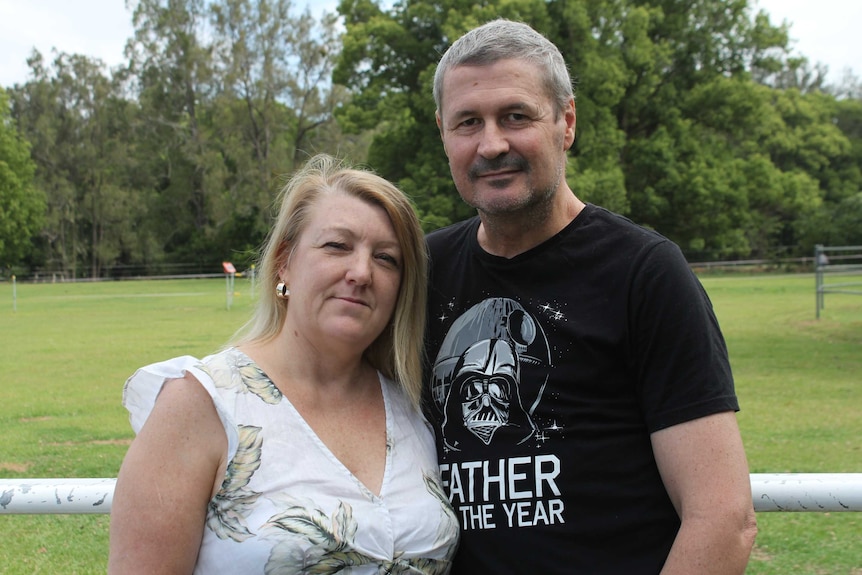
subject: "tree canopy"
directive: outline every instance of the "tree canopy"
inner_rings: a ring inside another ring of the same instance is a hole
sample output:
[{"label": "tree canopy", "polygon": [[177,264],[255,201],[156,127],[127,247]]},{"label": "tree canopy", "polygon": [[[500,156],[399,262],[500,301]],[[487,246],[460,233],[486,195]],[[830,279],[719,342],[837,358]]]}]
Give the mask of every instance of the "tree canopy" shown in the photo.
[{"label": "tree canopy", "polygon": [[628,0],[441,0],[434,2],[402,0],[386,11],[370,0],[342,0],[338,8],[346,23],[345,45],[335,71],[336,80],[355,89],[354,99],[337,113],[346,128],[377,128],[368,160],[415,197],[429,229],[461,219],[468,213],[454,193],[435,125],[431,83],[437,59],[453,39],[478,24],[498,16],[527,22],[557,44],[570,67],[576,84],[578,123],[568,174],[570,186],[580,198],[613,209],[676,240],[691,257],[711,259],[756,255],[767,256],[784,246],[797,246],[802,238],[798,227],[825,202],[839,201],[862,186],[852,140],[858,138],[835,122],[840,109],[835,97],[821,91],[822,75],[808,73],[807,61],[789,54],[787,29],[773,26],[764,13],[755,13],[747,0],[701,0],[688,2]]},{"label": "tree canopy", "polygon": [[96,58],[78,54],[31,55],[27,82],[8,88],[0,138],[0,264],[81,276],[164,272],[177,265],[212,271],[226,258],[245,266],[270,227],[272,203],[285,177],[316,152],[328,152],[369,167],[399,185],[414,201],[427,231],[473,215],[454,189],[435,122],[431,86],[437,61],[454,39],[478,24],[499,16],[528,22],[560,47],[574,77],[578,118],[576,140],[569,154],[568,182],[578,197],[621,213],[677,241],[691,261],[810,254],[814,244],[858,242],[862,180],[862,84],[850,74],[839,87],[824,85],[825,69],[789,49],[789,28],[775,25],[748,0],[395,0],[340,0],[337,14],[312,15],[289,0],[138,0],[131,5],[134,34],[127,43],[127,64],[110,70]]},{"label": "tree canopy", "polygon": [[11,121],[7,96],[4,90],[0,88],[0,268],[16,263],[29,255],[31,238],[37,235],[41,228],[44,209],[44,199],[34,185],[35,163],[31,160],[29,145],[19,134]]}]

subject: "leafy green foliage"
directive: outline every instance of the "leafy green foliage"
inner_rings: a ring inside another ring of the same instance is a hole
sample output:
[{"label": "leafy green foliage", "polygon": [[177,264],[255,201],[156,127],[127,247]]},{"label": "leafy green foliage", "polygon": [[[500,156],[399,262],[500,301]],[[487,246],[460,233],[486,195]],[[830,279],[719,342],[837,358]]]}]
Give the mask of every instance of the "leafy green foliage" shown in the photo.
[{"label": "leafy green foliage", "polygon": [[32,245],[30,240],[41,229],[44,207],[44,197],[34,185],[35,164],[30,157],[28,144],[20,135],[10,120],[8,101],[5,91],[0,88],[0,268],[17,264],[27,255]]},{"label": "leafy green foliage", "polygon": [[807,76],[806,60],[789,54],[787,27],[772,25],[765,13],[752,14],[752,4],[744,0],[701,0],[694,2],[615,0],[491,0],[479,3],[462,0],[404,0],[385,10],[372,0],[342,0],[338,10],[345,18],[344,48],[334,77],[354,90],[353,101],[338,112],[346,129],[376,128],[368,163],[412,193],[428,226],[446,225],[470,215],[451,184],[434,122],[431,82],[436,61],[452,40],[473,26],[499,16],[526,21],[558,45],[572,70],[577,92],[577,138],[572,149],[568,182],[578,197],[625,214],[677,241],[692,258],[768,257],[784,246],[801,246],[800,223],[809,214],[860,190],[858,133],[852,133],[854,108],[819,90],[822,82]]},{"label": "leafy green foliage", "polygon": [[824,86],[822,70],[789,49],[790,28],[773,24],[752,0],[449,0],[341,0],[336,14],[324,14],[317,20],[287,0],[140,0],[133,7],[134,36],[127,43],[128,64],[108,71],[102,62],[83,55],[57,54],[49,63],[36,51],[29,60],[30,80],[8,90],[11,112],[2,129],[29,143],[34,173],[15,168],[17,183],[4,171],[5,199],[14,188],[16,217],[0,218],[3,265],[80,276],[106,276],[133,267],[154,270],[168,262],[215,266],[260,244],[271,224],[271,204],[285,176],[316,152],[328,152],[368,166],[397,184],[412,198],[427,232],[474,214],[454,188],[436,124],[431,85],[437,61],[453,40],[470,28],[499,16],[528,22],[559,46],[574,77],[577,101],[577,136],[570,153],[567,181],[578,197],[624,214],[678,242],[692,261],[810,254],[814,243],[841,243],[854,236],[855,198],[862,189],[862,84],[850,74],[839,87]]},{"label": "leafy green foliage", "polygon": [[364,157],[368,139],[342,137],[332,113],[348,96],[343,87],[331,85],[331,71],[340,46],[335,16],[325,14],[318,22],[308,12],[295,14],[288,0],[220,0],[216,2],[143,0],[133,5],[134,36],[127,44],[128,65],[108,72],[100,61],[79,55],[60,54],[48,65],[36,51],[30,59],[31,80],[12,89],[13,119],[23,135],[32,141],[32,157],[36,164],[36,187],[48,198],[45,225],[24,236],[25,241],[42,249],[31,265],[70,275],[99,277],[128,266],[156,268],[164,262],[216,266],[259,245],[270,227],[272,203],[283,178],[318,150]]}]

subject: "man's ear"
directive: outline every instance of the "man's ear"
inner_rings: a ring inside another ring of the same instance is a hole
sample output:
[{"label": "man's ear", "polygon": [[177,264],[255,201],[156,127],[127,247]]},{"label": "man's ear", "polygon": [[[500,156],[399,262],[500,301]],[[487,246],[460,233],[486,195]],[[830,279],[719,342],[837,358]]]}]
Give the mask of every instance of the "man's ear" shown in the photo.
[{"label": "man's ear", "polygon": [[443,137],[443,129],[442,120],[438,109],[435,113],[435,117],[436,123],[441,140],[443,144],[444,152],[448,156],[448,152],[446,149],[446,145],[445,140]]},{"label": "man's ear", "polygon": [[566,131],[564,141],[564,149],[568,150],[574,143],[576,131],[576,109],[573,97],[568,103],[564,111],[564,118],[566,125]]}]

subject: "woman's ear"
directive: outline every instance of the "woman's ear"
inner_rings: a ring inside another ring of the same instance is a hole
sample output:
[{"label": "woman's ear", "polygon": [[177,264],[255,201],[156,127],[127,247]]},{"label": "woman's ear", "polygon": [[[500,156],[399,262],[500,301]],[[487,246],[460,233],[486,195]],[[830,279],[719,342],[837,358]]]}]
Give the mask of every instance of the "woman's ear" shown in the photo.
[{"label": "woman's ear", "polygon": [[282,243],[278,251],[277,260],[278,263],[277,274],[281,281],[282,281],[289,285],[289,267],[292,251],[291,247],[286,243]]}]

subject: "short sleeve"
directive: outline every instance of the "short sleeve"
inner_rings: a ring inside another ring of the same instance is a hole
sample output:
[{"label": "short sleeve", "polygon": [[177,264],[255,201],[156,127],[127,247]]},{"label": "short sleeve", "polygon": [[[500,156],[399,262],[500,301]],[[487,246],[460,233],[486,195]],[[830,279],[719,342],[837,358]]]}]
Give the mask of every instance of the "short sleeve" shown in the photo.
[{"label": "short sleeve", "polygon": [[183,356],[152,364],[138,369],[125,383],[123,390],[123,404],[130,414],[130,422],[134,433],[139,433],[153,409],[157,398],[167,380],[185,377],[186,372],[192,374],[211,397],[228,439],[228,461],[232,460],[237,450],[239,440],[236,425],[230,412],[218,392],[215,383],[201,360],[191,356]]},{"label": "short sleeve", "polygon": [[732,374],[725,342],[708,296],[677,247],[668,241],[654,246],[640,268],[632,290],[636,338],[637,378],[647,424],[651,432],[722,411],[737,411],[739,407],[735,394]]}]

